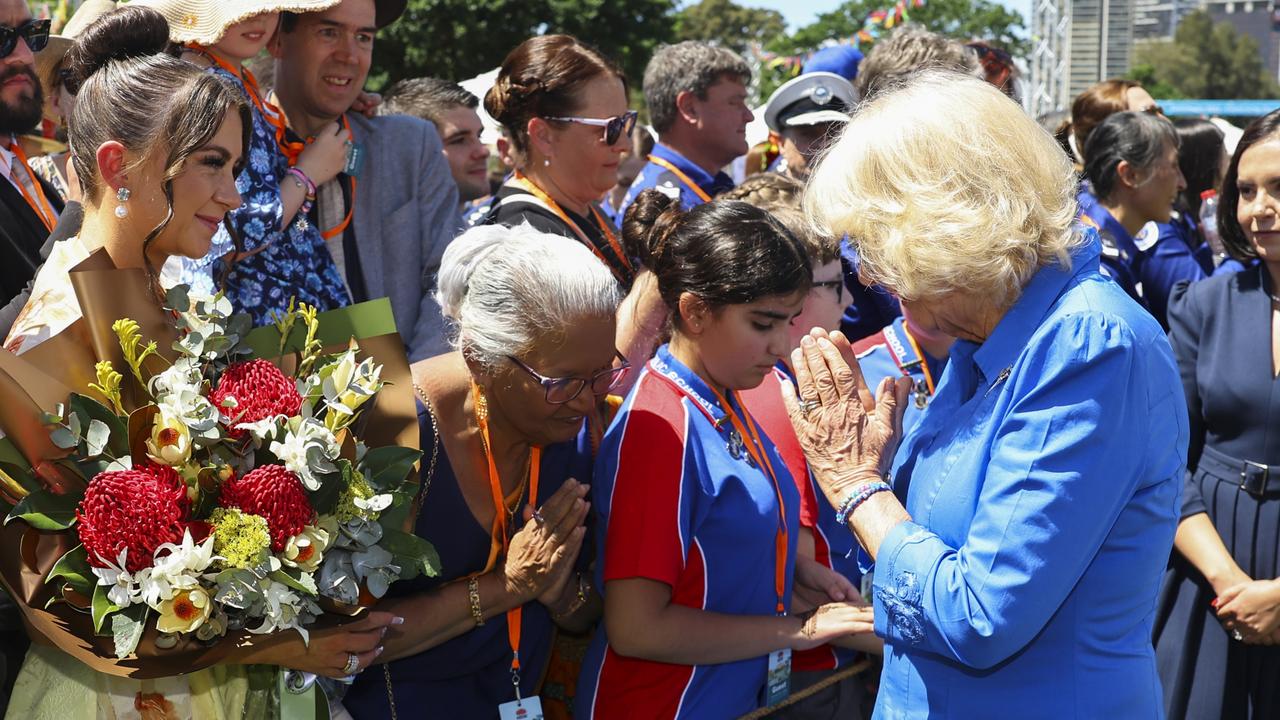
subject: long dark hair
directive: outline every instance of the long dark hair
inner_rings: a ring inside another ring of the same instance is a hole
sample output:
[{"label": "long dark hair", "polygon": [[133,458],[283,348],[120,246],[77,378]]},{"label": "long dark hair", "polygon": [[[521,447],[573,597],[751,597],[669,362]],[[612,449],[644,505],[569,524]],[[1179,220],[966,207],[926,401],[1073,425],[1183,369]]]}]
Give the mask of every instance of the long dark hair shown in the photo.
[{"label": "long dark hair", "polygon": [[1238,170],[1241,157],[1254,145],[1267,140],[1280,133],[1280,110],[1275,110],[1251,123],[1246,127],[1227,168],[1221,188],[1218,216],[1218,228],[1225,250],[1235,259],[1246,262],[1257,257],[1256,250],[1246,236],[1237,219],[1237,206],[1239,201],[1238,180]]},{"label": "long dark hair", "polygon": [[787,295],[811,288],[812,266],[805,248],[783,224],[763,210],[741,201],[717,200],[682,212],[679,201],[653,189],[642,192],[625,214],[623,229],[627,250],[640,258],[657,278],[660,295],[671,310],[678,330],[680,297],[685,291],[697,296],[711,308],[748,303],[768,296]]},{"label": "long dark hair", "polygon": [[1224,134],[1217,126],[1207,120],[1196,118],[1178,118],[1174,123],[1180,141],[1178,157],[1180,169],[1186,181],[1186,189],[1182,192],[1180,210],[1189,212],[1193,217],[1199,215],[1201,203],[1201,193],[1207,190],[1215,189],[1223,161],[1224,149]]}]

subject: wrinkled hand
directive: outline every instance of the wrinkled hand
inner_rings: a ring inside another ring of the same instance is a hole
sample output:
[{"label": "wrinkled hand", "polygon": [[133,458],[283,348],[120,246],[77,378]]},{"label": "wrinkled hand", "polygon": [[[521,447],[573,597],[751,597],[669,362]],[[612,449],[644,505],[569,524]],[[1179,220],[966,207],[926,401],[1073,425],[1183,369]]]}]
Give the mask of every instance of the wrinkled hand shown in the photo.
[{"label": "wrinkled hand", "polygon": [[350,108],[351,111],[365,116],[371,118],[377,114],[377,109],[382,103],[383,99],[380,94],[366,91],[362,91],[357,97]]},{"label": "wrinkled hand", "polygon": [[1229,632],[1238,630],[1249,644],[1274,645],[1274,637],[1280,626],[1280,580],[1254,580],[1233,586],[1218,596],[1216,605],[1218,618]]},{"label": "wrinkled hand", "polygon": [[383,651],[382,640],[389,626],[402,624],[404,619],[388,612],[372,611],[360,620],[329,628],[310,630],[308,641],[304,643],[300,637],[279,647],[275,664],[332,678],[347,677],[346,667],[350,654],[356,654],[359,659],[357,674],[370,666]]},{"label": "wrinkled hand", "polygon": [[570,574],[585,535],[585,521],[590,505],[585,499],[589,487],[569,478],[537,513],[539,520],[531,508],[524,508],[525,523],[512,539],[503,569],[505,582],[508,592],[527,601],[541,596],[558,583],[563,586]]},{"label": "wrinkled hand", "polygon": [[[829,502],[836,508],[859,485],[882,478],[890,465],[901,433],[902,418],[910,385],[909,380],[886,378],[879,386],[874,397],[867,386],[849,341],[839,331],[831,333],[815,328],[792,353],[792,363],[799,387],[798,395],[789,383],[783,383],[782,390],[789,416],[810,467]],[[801,410],[801,401],[812,406],[807,414]]]},{"label": "wrinkled hand", "polygon": [[328,124],[317,133],[313,142],[309,143],[299,156],[297,167],[310,178],[316,186],[324,185],[338,175],[345,168],[347,152],[346,144],[351,135],[337,122]]},{"label": "wrinkled hand", "polygon": [[812,559],[799,555],[796,559],[791,610],[793,614],[805,613],[825,603],[847,601],[862,604],[862,597],[847,577]]},{"label": "wrinkled hand", "polygon": [[821,605],[814,610],[801,617],[802,623],[791,645],[792,650],[801,651],[811,649],[828,643],[834,640],[854,635],[874,634],[874,618],[873,609],[870,605],[841,602]]}]

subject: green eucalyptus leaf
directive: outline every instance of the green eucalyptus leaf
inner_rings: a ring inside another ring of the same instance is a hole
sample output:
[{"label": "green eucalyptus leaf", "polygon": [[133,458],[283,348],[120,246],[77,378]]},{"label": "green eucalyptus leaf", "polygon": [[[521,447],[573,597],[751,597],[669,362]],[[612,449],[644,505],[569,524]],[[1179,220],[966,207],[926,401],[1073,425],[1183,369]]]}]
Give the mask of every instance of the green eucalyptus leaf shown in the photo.
[{"label": "green eucalyptus leaf", "polygon": [[143,604],[138,604],[123,610],[111,616],[111,627],[115,648],[115,656],[119,659],[123,659],[134,652],[144,632],[149,608]]},{"label": "green eucalyptus leaf", "polygon": [[435,577],[439,575],[441,566],[439,555],[431,543],[422,538],[395,528],[383,526],[383,535],[378,544],[394,556],[396,564],[401,567],[400,580],[409,580],[421,575]]},{"label": "green eucalyptus leaf", "polygon": [[91,420],[85,438],[89,457],[95,457],[101,455],[106,447],[111,435],[110,428],[103,422],[95,418]]},{"label": "green eucalyptus leaf", "polygon": [[107,427],[108,439],[103,447],[113,456],[118,458],[129,454],[128,430],[125,419],[123,419],[105,405],[90,397],[78,394],[72,394],[69,403],[72,412],[88,420],[89,429],[92,430],[93,425],[92,420],[97,420]]},{"label": "green eucalyptus leaf", "polygon": [[102,585],[95,585],[91,606],[92,616],[95,632],[101,634],[103,622],[108,616],[121,610],[121,608],[112,603],[108,598],[109,587]]}]

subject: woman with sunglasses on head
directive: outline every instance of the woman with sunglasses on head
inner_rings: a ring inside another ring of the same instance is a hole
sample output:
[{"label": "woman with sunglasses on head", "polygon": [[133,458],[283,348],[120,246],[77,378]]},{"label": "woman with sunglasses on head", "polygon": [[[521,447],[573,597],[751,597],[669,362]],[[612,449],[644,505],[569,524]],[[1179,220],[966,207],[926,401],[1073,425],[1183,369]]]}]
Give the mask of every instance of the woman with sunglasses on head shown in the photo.
[{"label": "woman with sunglasses on head", "polygon": [[516,225],[527,222],[538,230],[578,240],[606,265],[625,292],[631,292],[619,312],[618,347],[636,365],[650,358],[666,318],[650,274],[642,273],[631,250],[626,249],[612,224],[597,205],[616,184],[619,165],[631,150],[631,134],[638,114],[628,108],[627,82],[620,68],[595,49],[565,34],[531,38],[514,49],[504,60],[495,84],[484,99],[485,110],[503,126],[511,142],[516,170],[496,194],[488,215],[480,224]]},{"label": "woman with sunglasses on head", "polygon": [[641,193],[627,211],[626,225],[648,218],[644,257],[673,316],[672,338],[646,366],[607,432],[596,462],[594,499],[599,519],[597,576],[604,589],[604,622],[593,638],[578,685],[575,718],[731,718],[777,702],[789,688],[790,651],[807,650],[853,634],[871,632],[871,614],[866,608],[844,603],[823,604],[807,617],[792,616],[792,582],[799,539],[799,494],[788,467],[738,394],[759,385],[790,348],[790,324],[803,307],[813,283],[811,262],[801,243],[770,213],[742,202],[719,200],[682,211],[677,200],[651,188]]},{"label": "woman with sunglasses on head", "polygon": [[512,228],[489,226],[472,229],[448,245],[442,261],[437,299],[456,329],[456,351],[413,365],[422,431],[422,488],[415,508],[417,533],[432,542],[440,556],[441,575],[397,584],[379,608],[416,619],[386,635],[385,667],[359,677],[344,703],[358,720],[428,711],[433,718],[498,718],[499,706],[522,698],[526,711],[535,699],[550,653],[555,626],[582,633],[600,612],[591,577],[579,571],[593,447],[602,431],[601,402],[627,372],[627,364],[615,365],[615,313],[622,296],[610,271],[579,243],[523,225]]}]

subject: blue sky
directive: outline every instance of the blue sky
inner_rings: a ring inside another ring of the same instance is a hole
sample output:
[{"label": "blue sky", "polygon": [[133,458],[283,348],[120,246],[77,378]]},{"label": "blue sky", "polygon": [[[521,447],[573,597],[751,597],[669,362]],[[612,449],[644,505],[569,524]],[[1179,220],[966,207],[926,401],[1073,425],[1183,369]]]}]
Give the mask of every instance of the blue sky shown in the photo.
[{"label": "blue sky", "polygon": [[[841,0],[739,0],[740,4],[749,6],[762,7],[778,10],[783,14],[792,28],[809,24],[820,14],[831,10],[842,4]],[[997,2],[1021,13],[1025,22],[1029,22],[1030,17],[1031,0],[997,0]],[[885,6],[890,6],[894,0],[885,0]]]}]

